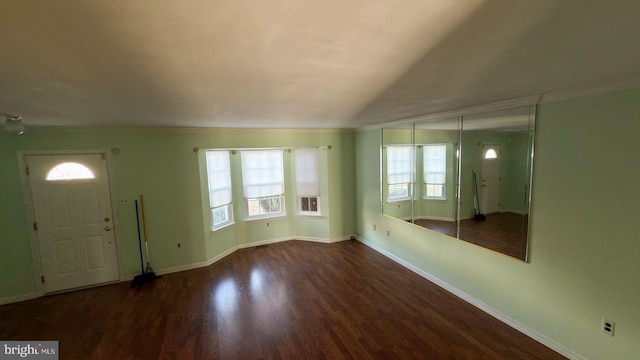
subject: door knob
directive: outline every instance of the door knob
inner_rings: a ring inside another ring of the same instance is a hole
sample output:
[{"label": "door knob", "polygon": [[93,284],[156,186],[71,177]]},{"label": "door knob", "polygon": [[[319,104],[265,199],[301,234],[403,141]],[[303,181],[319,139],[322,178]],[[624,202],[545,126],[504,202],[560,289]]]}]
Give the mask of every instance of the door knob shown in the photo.
[{"label": "door knob", "polygon": [[111,231],[112,229],[112,227],[110,226],[105,226],[105,231]]}]

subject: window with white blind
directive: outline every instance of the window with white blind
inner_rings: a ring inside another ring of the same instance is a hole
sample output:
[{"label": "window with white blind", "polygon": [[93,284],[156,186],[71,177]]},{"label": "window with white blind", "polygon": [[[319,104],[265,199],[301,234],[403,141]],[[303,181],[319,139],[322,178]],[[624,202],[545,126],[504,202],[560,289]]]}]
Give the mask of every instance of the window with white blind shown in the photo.
[{"label": "window with white blind", "polygon": [[225,227],[234,223],[232,204],[232,190],[229,151],[225,150],[208,150],[206,153],[206,159],[210,205],[212,224],[212,230],[216,230]]},{"label": "window with white blind", "polygon": [[298,212],[302,215],[320,215],[320,207],[319,203],[320,191],[319,148],[304,147],[295,149],[296,190],[298,201]]},{"label": "window with white blind", "polygon": [[424,193],[423,198],[427,199],[444,200],[446,199],[446,194],[445,190],[446,186],[446,144],[429,144],[423,146],[423,167]]},{"label": "window with white blind", "polygon": [[284,196],[284,183],[283,150],[251,150],[241,151],[241,155],[243,186],[244,197],[246,202],[247,212],[247,218],[249,219],[273,217],[285,215]]},{"label": "window with white blind", "polygon": [[387,146],[386,150],[387,158],[387,201],[395,201],[410,200],[412,195],[412,187],[414,162],[413,157],[413,146]]}]

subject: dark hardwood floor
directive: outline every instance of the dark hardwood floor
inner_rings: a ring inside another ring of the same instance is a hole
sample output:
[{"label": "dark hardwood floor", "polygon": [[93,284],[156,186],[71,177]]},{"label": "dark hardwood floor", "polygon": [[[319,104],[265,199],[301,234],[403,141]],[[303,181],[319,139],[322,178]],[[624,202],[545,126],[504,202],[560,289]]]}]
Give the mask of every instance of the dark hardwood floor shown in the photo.
[{"label": "dark hardwood floor", "polygon": [[262,247],[239,250],[209,267],[167,275],[133,290],[126,282],[0,306],[0,340],[59,340],[61,359],[510,359],[565,359],[558,354],[356,241],[326,244],[297,241],[291,241]]},{"label": "dark hardwood floor", "polygon": [[[521,214],[509,212],[504,212],[486,215],[486,220],[480,221],[473,219],[465,219],[460,221],[460,238],[468,242],[520,259],[525,259],[526,255],[526,233],[528,217]],[[456,221],[449,221],[421,219],[415,221],[416,224],[456,238]]]}]

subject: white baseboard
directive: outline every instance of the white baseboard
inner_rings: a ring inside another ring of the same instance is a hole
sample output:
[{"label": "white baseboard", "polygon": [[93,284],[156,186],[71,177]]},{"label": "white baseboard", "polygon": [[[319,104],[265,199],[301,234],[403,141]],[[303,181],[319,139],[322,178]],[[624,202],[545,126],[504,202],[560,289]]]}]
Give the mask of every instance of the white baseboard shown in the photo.
[{"label": "white baseboard", "polygon": [[279,237],[281,238],[276,238],[258,241],[254,242],[246,243],[238,245],[238,248],[241,249],[259,246],[271,244],[281,242],[288,241],[296,239],[295,237]]},{"label": "white baseboard", "polygon": [[[510,209],[500,209],[499,213],[495,213],[495,214],[504,213],[511,212],[509,213],[514,213],[522,215],[526,215],[524,214],[526,213],[520,210]],[[476,216],[472,214],[470,215],[466,215],[461,217],[461,221],[462,220],[472,219]],[[493,213],[491,214],[483,214],[486,216],[492,215]]]},{"label": "white baseboard", "polygon": [[[154,271],[157,275],[161,275],[200,268],[209,266],[218,261],[240,249],[258,246],[293,240],[327,243],[333,243],[352,239],[352,235],[346,235],[341,237],[331,239],[300,236],[293,236],[270,239],[237,245],[225,251],[206,261],[185,265],[167,268],[164,268]],[[29,294],[0,298],[0,305],[34,299],[43,296],[43,294],[37,293],[29,293]],[[119,282],[131,282],[139,273],[124,275]]]},{"label": "white baseboard", "polygon": [[174,267],[161,269],[155,272],[157,275],[161,275],[178,272],[200,268],[209,266],[227,256],[238,250],[239,246],[235,246],[212,258],[206,261],[197,263]]},{"label": "white baseboard", "polygon": [[416,217],[415,220],[429,220],[448,221],[452,222],[456,221],[455,218],[446,217],[428,216],[419,216],[421,217]]},{"label": "white baseboard", "polygon": [[355,235],[346,235],[341,237],[330,239],[329,243],[333,243],[345,241],[354,239],[355,241],[356,237]]},{"label": "white baseboard", "polygon": [[350,240],[352,236],[350,235],[331,239],[310,237],[300,236],[299,236],[291,240],[297,240],[313,242],[326,243],[334,243],[343,241]]},{"label": "white baseboard", "polygon": [[[206,261],[191,264],[168,268],[165,268],[154,271],[157,275],[161,275],[190,270],[209,266],[216,262],[240,249],[248,248],[265,245],[287,241],[295,240],[315,242],[326,243],[332,243],[351,239],[351,235],[347,235],[339,238],[332,239],[311,237],[299,236],[282,237],[278,238],[264,240],[237,245],[225,251]],[[131,281],[137,274],[131,274],[126,276],[125,280],[123,282]]]},{"label": "white baseboard", "polygon": [[497,319],[535,340],[568,358],[574,360],[589,360],[586,358],[563,345],[551,339],[508,316],[466,293],[425,271],[404,260],[368,241],[360,236],[356,239],[376,251],[435,284]]},{"label": "white baseboard", "polygon": [[36,292],[15,296],[6,297],[0,298],[0,305],[29,300],[37,298],[41,296],[42,296],[42,294]]},{"label": "white baseboard", "polygon": [[513,213],[521,215],[525,215],[526,213],[526,212],[522,210],[512,209],[501,209],[500,212],[503,213],[510,212],[508,213]]},{"label": "white baseboard", "polygon": [[341,237],[331,239],[325,238],[312,237],[302,236],[294,236],[277,238],[248,243],[239,245],[240,249],[258,246],[265,245],[287,241],[293,241],[293,240],[314,242],[325,243],[333,243],[347,240],[351,240],[352,235],[346,235]]}]

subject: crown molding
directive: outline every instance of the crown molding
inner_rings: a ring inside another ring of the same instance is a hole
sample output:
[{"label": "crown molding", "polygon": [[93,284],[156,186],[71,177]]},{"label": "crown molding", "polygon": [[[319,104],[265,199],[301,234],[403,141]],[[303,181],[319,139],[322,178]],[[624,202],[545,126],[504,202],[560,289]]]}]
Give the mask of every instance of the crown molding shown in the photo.
[{"label": "crown molding", "polygon": [[535,105],[539,102],[541,95],[534,95],[531,96],[507,100],[494,103],[479,105],[443,112],[417,116],[363,127],[356,129],[356,131],[365,131],[381,129],[381,128],[409,124],[419,122],[428,122],[454,118],[467,115],[503,110],[525,106]]},{"label": "crown molding", "polygon": [[515,107],[542,104],[567,99],[596,96],[618,91],[622,91],[640,88],[640,79],[632,79],[617,83],[599,86],[587,86],[564,91],[552,92],[488,104],[475,106],[443,112],[418,116],[361,127],[354,130],[358,132],[362,131],[377,130],[381,128],[421,122],[427,122],[468,115],[485,112],[503,110]]},{"label": "crown molding", "polygon": [[623,82],[601,86],[593,87],[581,87],[566,91],[552,92],[543,94],[540,99],[540,104],[561,100],[574,98],[589,97],[600,95],[613,92],[629,90],[637,88],[640,88],[640,79],[631,79]]},{"label": "crown molding", "polygon": [[85,133],[106,132],[115,133],[119,132],[134,133],[183,133],[188,134],[215,133],[236,134],[259,133],[271,133],[275,134],[290,133],[351,133],[356,130],[352,128],[210,128],[154,127],[116,127],[94,126],[28,126],[29,132],[66,132]]}]

